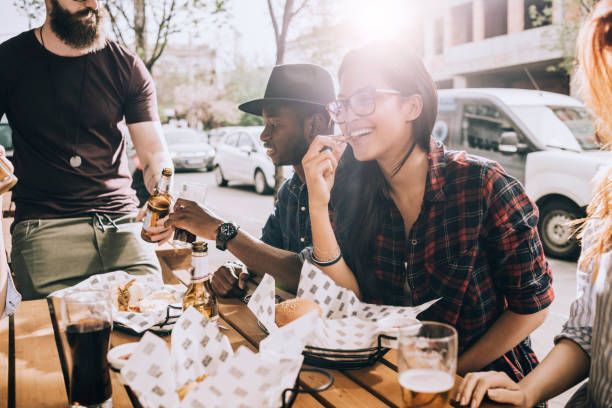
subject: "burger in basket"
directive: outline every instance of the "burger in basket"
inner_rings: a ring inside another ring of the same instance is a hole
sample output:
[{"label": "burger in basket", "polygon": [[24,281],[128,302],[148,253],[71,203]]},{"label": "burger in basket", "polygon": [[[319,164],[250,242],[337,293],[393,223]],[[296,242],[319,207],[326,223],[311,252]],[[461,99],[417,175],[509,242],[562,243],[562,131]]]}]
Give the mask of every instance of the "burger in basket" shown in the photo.
[{"label": "burger in basket", "polygon": [[295,298],[293,299],[287,300],[276,305],[275,310],[275,322],[278,327],[282,327],[314,310],[317,310],[318,316],[322,318],[322,310],[318,304],[311,300],[303,298]]}]

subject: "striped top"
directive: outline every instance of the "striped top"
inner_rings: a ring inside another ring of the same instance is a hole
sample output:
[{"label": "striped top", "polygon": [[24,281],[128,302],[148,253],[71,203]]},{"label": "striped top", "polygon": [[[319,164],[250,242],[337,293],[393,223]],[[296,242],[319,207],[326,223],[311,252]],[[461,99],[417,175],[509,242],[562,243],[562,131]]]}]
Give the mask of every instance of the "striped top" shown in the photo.
[{"label": "striped top", "polygon": [[[603,255],[600,260],[599,270],[595,284],[592,280],[593,268],[592,264],[587,271],[577,270],[577,297],[571,306],[569,319],[563,327],[562,333],[555,338],[555,343],[563,338],[569,338],[581,346],[591,359],[591,364],[588,381],[574,394],[566,406],[571,407],[612,407],[612,262],[612,251]],[[583,240],[585,249],[589,245],[588,229]]]},{"label": "striped top", "polygon": [[[21,300],[21,295],[16,289],[12,279],[10,271],[8,271],[7,282],[7,290],[6,294],[5,307],[3,312],[1,316],[0,315],[0,320],[7,316],[12,315],[15,311],[17,307]],[[8,265],[4,267],[8,269]]]}]

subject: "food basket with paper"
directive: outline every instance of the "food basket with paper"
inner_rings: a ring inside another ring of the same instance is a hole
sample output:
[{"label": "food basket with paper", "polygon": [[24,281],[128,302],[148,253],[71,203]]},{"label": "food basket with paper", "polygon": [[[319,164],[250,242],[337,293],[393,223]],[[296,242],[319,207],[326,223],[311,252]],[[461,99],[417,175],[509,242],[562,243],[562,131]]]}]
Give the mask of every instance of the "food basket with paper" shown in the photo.
[{"label": "food basket with paper", "polygon": [[113,312],[114,328],[138,334],[150,329],[161,334],[169,334],[182,313],[182,306],[181,299],[186,289],[181,285],[164,285],[160,277],[153,275],[131,275],[123,271],[116,271],[109,273],[94,275],[74,286],[54,292],[48,296],[53,297],[62,297],[66,294],[74,291],[89,290],[100,290],[108,293],[112,303]]},{"label": "food basket with paper", "polygon": [[292,390],[303,361],[302,351],[315,326],[316,318],[315,314],[308,314],[272,334],[260,343],[259,352],[255,353],[242,345],[234,354],[227,336],[219,332],[218,326],[190,307],[183,314],[177,322],[172,334],[171,351],[164,340],[149,332],[144,335],[121,370],[122,378],[135,394],[143,407],[187,407],[192,408],[207,407],[254,407],[273,408],[288,406],[285,399],[288,390]]},{"label": "food basket with paper", "polygon": [[[346,369],[356,369],[373,365],[391,348],[396,347],[396,338],[397,328],[419,323],[416,316],[437,301],[436,299],[415,307],[407,307],[376,305],[361,302],[353,292],[337,285],[324,273],[308,262],[302,268],[297,294],[297,298],[306,300],[317,305],[321,311],[321,317],[317,319],[315,328],[303,352],[306,364],[325,368]],[[274,297],[275,283],[271,276],[266,275],[250,298],[248,306],[258,319],[263,330],[272,334],[279,329],[276,320],[276,309]]]}]

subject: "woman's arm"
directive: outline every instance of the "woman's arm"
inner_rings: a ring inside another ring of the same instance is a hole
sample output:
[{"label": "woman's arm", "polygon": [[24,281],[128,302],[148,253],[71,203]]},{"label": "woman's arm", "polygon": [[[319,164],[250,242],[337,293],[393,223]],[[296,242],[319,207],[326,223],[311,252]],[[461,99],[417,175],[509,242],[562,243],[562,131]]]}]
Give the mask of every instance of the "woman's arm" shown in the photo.
[{"label": "woman's arm", "polygon": [[501,403],[511,404],[520,407],[532,407],[536,404],[550,399],[560,394],[578,383],[587,377],[590,365],[590,358],[580,346],[570,339],[562,339],[539,365],[522,380],[517,384],[504,373],[498,372],[491,372],[471,373],[466,376],[455,399],[465,406],[471,401],[470,407],[478,407],[486,394],[491,400]]},{"label": "woman's arm", "polygon": [[505,311],[476,343],[468,349],[459,357],[457,370],[460,375],[479,370],[497,359],[513,348],[544,322],[548,314],[549,309],[547,308],[532,314],[518,314],[511,311]]},{"label": "woman's arm", "polygon": [[[331,224],[329,212],[329,202],[339,159],[344,151],[346,144],[337,142],[333,138],[326,136],[317,136],[312,143],[302,161],[308,190],[309,206],[313,244],[313,258],[320,261],[326,261],[334,259],[340,255],[340,249]],[[337,263],[329,266],[316,265],[339,285],[352,291],[360,298],[359,285],[354,275],[344,260],[340,259]]]},{"label": "woman's arm", "polygon": [[[468,374],[459,390],[456,398],[465,405],[472,399],[472,406],[478,406],[485,393],[494,401],[513,404],[522,407],[529,407],[558,395],[586,378],[589,372],[592,331],[592,325],[595,314],[595,292],[592,282],[592,270],[588,268],[585,270],[577,269],[577,298],[571,303],[569,320],[564,324],[562,333],[554,339],[557,343],[545,359],[517,385],[505,373],[485,372]],[[583,241],[583,249],[589,246],[589,229],[587,228]]]}]

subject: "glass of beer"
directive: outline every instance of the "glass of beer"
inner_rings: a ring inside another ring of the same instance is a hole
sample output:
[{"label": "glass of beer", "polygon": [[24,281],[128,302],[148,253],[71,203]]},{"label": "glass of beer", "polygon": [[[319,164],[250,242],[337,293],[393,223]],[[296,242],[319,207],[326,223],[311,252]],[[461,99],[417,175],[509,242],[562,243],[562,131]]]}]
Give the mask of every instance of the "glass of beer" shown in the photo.
[{"label": "glass of beer", "polygon": [[414,325],[399,328],[398,351],[398,369],[403,401],[405,408],[437,408],[450,407],[450,399],[454,385],[457,361],[457,332],[453,327],[441,323],[424,321]]},{"label": "glass of beer", "polygon": [[69,358],[70,374],[70,403],[72,407],[112,407],[112,392],[108,361],[106,356],[109,349],[109,343],[112,326],[111,307],[110,298],[107,292],[101,291],[79,291],[63,296],[62,301],[62,327],[65,333],[70,352]]},{"label": "glass of beer", "polygon": [[[196,202],[198,205],[203,206],[204,204],[207,192],[207,186],[202,184],[190,183],[183,183],[179,194],[179,198]],[[175,231],[173,241],[175,245],[179,245],[190,244],[196,241],[196,236],[192,233],[183,229],[177,228]]]}]

